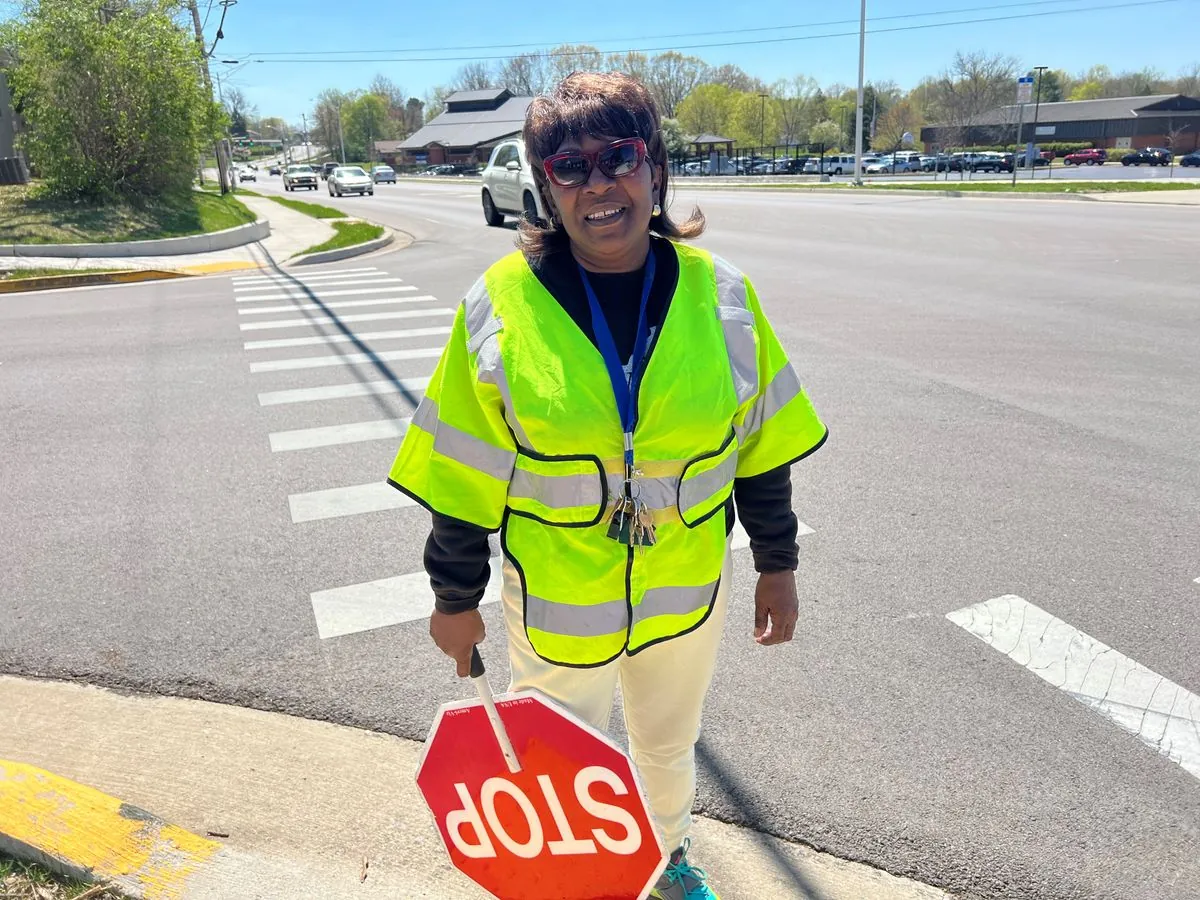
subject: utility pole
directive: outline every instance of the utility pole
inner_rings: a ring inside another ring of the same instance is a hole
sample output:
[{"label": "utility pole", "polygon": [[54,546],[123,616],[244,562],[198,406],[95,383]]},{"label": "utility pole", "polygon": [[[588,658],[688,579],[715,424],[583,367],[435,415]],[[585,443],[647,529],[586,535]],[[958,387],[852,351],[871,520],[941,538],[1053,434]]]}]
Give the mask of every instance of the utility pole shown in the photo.
[{"label": "utility pole", "polygon": [[769,95],[766,93],[759,93],[761,102],[760,105],[760,148],[765,148],[765,100]]},{"label": "utility pole", "polygon": [[[1034,69],[1038,72],[1037,77],[1035,107],[1032,142],[1036,145],[1037,141],[1037,126],[1040,107],[1040,98],[1042,74],[1048,67],[1046,66],[1035,66]],[[1030,166],[1031,172],[1031,179],[1035,177],[1036,173],[1036,167],[1034,159],[1027,157],[1027,161]],[[1048,174],[1051,167],[1048,165]]]},{"label": "utility pole", "polygon": [[339,140],[341,151],[341,161],[344,166],[346,163],[346,158],[343,131],[342,130],[342,107],[340,103],[337,108],[338,114],[338,128]]},{"label": "utility pole", "polygon": [[866,15],[866,0],[861,0],[859,56],[856,115],[855,158],[855,184],[861,187],[862,183],[864,89]]},{"label": "utility pole", "polygon": [[304,146],[305,159],[307,160],[310,154],[308,147],[309,147],[309,138],[307,124],[306,114],[302,112],[302,117],[303,131],[302,138]]},{"label": "utility pole", "polygon": [[[202,68],[211,103],[213,86],[211,75],[197,0],[187,0],[192,19],[197,43],[201,52]],[[222,151],[221,143],[219,141],[213,145],[217,163],[220,188],[222,194],[229,192],[230,188],[228,171]]]}]

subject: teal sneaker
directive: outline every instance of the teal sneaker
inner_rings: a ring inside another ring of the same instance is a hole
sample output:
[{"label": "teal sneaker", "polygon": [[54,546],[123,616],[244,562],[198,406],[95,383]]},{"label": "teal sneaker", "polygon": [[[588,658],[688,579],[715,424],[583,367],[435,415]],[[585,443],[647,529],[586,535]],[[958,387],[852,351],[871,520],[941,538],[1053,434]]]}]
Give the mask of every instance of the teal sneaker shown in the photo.
[{"label": "teal sneaker", "polygon": [[687,855],[690,848],[690,838],[686,838],[682,846],[672,854],[667,866],[649,896],[653,900],[720,900],[719,896],[707,885],[708,874],[702,869],[688,864]]}]

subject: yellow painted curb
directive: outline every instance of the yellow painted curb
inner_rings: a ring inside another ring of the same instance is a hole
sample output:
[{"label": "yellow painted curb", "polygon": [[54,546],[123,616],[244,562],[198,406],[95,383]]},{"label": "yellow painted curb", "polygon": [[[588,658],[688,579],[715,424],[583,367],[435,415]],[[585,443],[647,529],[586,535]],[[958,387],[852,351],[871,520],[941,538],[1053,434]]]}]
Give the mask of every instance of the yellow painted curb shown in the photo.
[{"label": "yellow painted curb", "polygon": [[71,876],[109,884],[130,896],[148,899],[182,897],[186,881],[220,849],[221,845],[165,822],[147,812],[97,790],[25,764],[0,759],[0,850],[56,869]]},{"label": "yellow painted curb", "polygon": [[263,268],[262,264],[250,261],[224,261],[180,267],[178,271],[191,275],[200,275],[242,270]]},{"label": "yellow painted curb", "polygon": [[186,277],[186,273],[180,271],[147,269],[89,273],[85,271],[78,273],[0,281],[0,294],[74,287],[103,284],[120,284]]}]

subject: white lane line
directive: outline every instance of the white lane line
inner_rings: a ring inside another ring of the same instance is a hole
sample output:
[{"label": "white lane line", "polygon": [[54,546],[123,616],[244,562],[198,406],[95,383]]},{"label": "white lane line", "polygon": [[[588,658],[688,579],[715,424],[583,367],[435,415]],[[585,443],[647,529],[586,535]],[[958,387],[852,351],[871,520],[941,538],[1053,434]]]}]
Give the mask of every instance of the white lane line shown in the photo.
[{"label": "white lane line", "polygon": [[[377,294],[387,291],[414,291],[418,289],[414,286],[410,285],[403,287],[393,287],[383,288],[377,287],[346,289],[327,291],[320,289],[316,292],[319,299]],[[302,290],[296,289],[276,293],[253,296],[239,296],[235,298],[238,303],[248,302],[290,300],[306,300],[311,299],[311,293]]]},{"label": "white lane line", "polygon": [[303,286],[311,286],[321,289],[328,287],[341,285],[354,286],[362,286],[380,284],[394,284],[403,283],[404,279],[392,277],[386,278],[374,277],[370,275],[359,275],[342,278],[331,275],[321,279],[312,279],[301,282],[291,281],[279,281],[269,284],[242,286],[235,286],[235,291],[239,294],[246,294],[289,287],[296,288]]},{"label": "white lane line", "polygon": [[381,271],[375,267],[338,269],[334,268],[319,268],[311,270],[305,269],[302,274],[276,273],[265,275],[236,277],[232,279],[233,284],[256,283],[267,281],[284,279],[289,280],[293,279],[304,281],[311,277],[320,277],[334,275],[344,275],[354,273],[377,273]]},{"label": "white lane line", "polygon": [[288,501],[293,523],[299,523],[415,506],[416,502],[384,481],[289,495]]},{"label": "white lane line", "polygon": [[307,303],[238,309],[238,315],[243,316],[267,314],[282,312],[317,311],[332,309],[356,308],[392,304],[405,304],[434,301],[436,297],[432,295],[415,295],[403,297],[379,297],[371,299],[339,301],[328,303]]},{"label": "white lane line", "polygon": [[330,317],[318,317],[247,323],[242,324],[238,327],[243,331],[288,328],[307,326],[329,325],[335,322],[348,323],[445,316],[454,317],[455,309],[439,308],[404,310],[394,312],[374,313],[340,316],[336,320]]},{"label": "white lane line", "polygon": [[1128,732],[1193,775],[1200,779],[1200,698],[1017,595],[1005,595],[946,614],[947,618],[1056,688],[1063,691]]},{"label": "white lane line", "polygon": [[421,394],[432,380],[425,376],[424,378],[402,379],[398,382],[382,381],[359,382],[310,388],[291,389],[260,393],[258,399],[261,406],[267,406],[355,397],[404,393]]},{"label": "white lane line", "polygon": [[375,440],[402,438],[411,419],[407,418],[377,420],[271,433],[269,437],[272,452],[283,452]]},{"label": "white lane line", "polygon": [[357,353],[263,361],[249,364],[251,374],[268,372],[289,371],[349,365],[368,364],[378,361],[384,362],[423,359],[438,359],[442,353],[442,348],[411,348],[406,349],[373,353]]},{"label": "white lane line", "polygon": [[270,349],[335,344],[362,341],[397,339],[420,337],[443,336],[448,335],[452,329],[448,326],[436,326],[434,327],[392,330],[351,335],[339,334],[297,338],[272,339],[244,342],[244,350]]},{"label": "white lane line", "polygon": [[1199,584],[1200,584],[1200,577],[1194,579],[1194,583]]},{"label": "white lane line", "polygon": [[[325,639],[396,625],[429,617],[434,609],[434,599],[428,576],[425,571],[343,587],[313,592],[310,596],[319,637]],[[500,556],[490,560],[491,576],[481,604],[490,604],[500,600]]]}]

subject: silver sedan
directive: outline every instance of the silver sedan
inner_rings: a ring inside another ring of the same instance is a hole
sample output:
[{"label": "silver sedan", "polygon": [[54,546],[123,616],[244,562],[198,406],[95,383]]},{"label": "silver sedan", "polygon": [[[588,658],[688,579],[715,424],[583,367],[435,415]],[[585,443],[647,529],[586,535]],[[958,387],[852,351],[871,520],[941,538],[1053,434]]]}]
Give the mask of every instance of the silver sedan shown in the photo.
[{"label": "silver sedan", "polygon": [[334,169],[328,179],[328,189],[331,196],[341,196],[347,193],[374,194],[374,180],[359,166],[339,166]]}]

